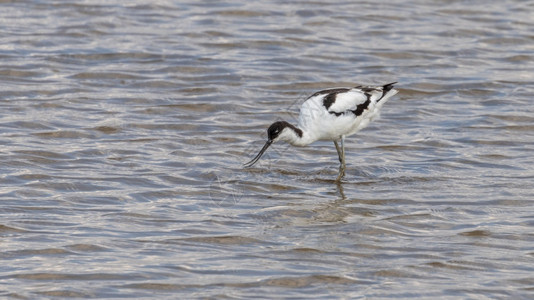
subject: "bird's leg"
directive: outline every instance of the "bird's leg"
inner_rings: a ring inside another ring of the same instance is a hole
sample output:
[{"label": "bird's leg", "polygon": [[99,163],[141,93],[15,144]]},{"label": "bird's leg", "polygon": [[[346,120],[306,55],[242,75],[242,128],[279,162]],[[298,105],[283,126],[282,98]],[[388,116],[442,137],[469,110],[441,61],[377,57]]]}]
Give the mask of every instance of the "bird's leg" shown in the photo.
[{"label": "bird's leg", "polygon": [[338,154],[339,162],[342,163],[342,153],[340,148],[337,142],[337,141],[334,140],[334,144],[336,148]]},{"label": "bird's leg", "polygon": [[345,159],[345,155],[344,142],[345,138],[344,134],[341,138],[341,142],[342,158],[342,177],[345,176],[345,171],[346,165]]},{"label": "bird's leg", "polygon": [[345,166],[346,168],[345,161],[344,141],[345,136],[341,136],[341,147],[340,149],[336,141],[334,141],[339,157],[340,163],[339,174],[336,180],[336,182],[340,182],[340,181],[345,175]]}]

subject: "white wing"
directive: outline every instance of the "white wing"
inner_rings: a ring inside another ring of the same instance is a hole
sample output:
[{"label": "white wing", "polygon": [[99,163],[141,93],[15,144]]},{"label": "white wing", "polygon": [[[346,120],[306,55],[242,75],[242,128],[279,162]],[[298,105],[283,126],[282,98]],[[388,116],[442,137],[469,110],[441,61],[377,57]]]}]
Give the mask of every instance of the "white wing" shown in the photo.
[{"label": "white wing", "polygon": [[[336,114],[342,114],[348,112],[357,110],[358,105],[363,105],[368,99],[364,92],[358,89],[351,89],[347,91],[334,94],[330,94],[324,98],[324,105],[328,112]],[[330,103],[328,102],[334,100]]]},{"label": "white wing", "polygon": [[[337,88],[329,89],[317,92],[308,98],[301,107],[299,118],[299,128],[309,132],[328,132],[327,136],[332,135],[330,131],[335,131],[338,129],[331,126],[351,128],[347,132],[355,132],[352,127],[357,128],[363,119],[359,117],[366,113],[366,118],[371,119],[378,114],[380,107],[386,102],[388,98],[397,93],[397,91],[392,89],[394,82],[383,86],[357,86],[353,88]],[[367,124],[370,121],[366,120]],[[349,122],[349,124],[344,123]]]}]

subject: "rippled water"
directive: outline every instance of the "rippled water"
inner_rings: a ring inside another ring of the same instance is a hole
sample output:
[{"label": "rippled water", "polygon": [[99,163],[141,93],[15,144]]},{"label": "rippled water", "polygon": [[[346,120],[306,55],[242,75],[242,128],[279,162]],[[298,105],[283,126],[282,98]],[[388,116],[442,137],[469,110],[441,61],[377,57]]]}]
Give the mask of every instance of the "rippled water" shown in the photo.
[{"label": "rippled water", "polygon": [[[528,298],[534,295],[534,123],[534,33],[533,1],[470,1],[294,2],[130,1],[122,5],[101,1],[6,1],[0,8],[0,145],[1,171],[0,192],[0,296],[8,298],[222,298],[226,299],[281,298]],[[252,169],[240,168],[264,144],[266,127],[276,119],[295,121],[300,103],[318,89],[359,84],[381,84],[397,80],[400,93],[385,105],[381,119],[347,141],[347,178],[340,186],[334,183],[339,164],[332,142],[318,142],[303,149],[278,144]]]}]

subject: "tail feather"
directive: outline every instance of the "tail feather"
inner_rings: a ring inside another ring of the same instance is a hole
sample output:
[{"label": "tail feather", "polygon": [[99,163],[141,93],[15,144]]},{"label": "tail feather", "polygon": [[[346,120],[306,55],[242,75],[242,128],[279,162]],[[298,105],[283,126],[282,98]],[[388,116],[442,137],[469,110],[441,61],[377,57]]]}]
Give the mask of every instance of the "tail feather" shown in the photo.
[{"label": "tail feather", "polygon": [[383,89],[384,93],[386,93],[392,89],[393,89],[395,83],[396,84],[399,82],[393,82],[391,83],[390,83],[383,85]]},{"label": "tail feather", "polygon": [[398,83],[396,82],[392,82],[384,85],[383,84],[382,91],[383,89],[381,98],[377,100],[377,103],[381,101],[382,100],[385,102],[389,98],[394,95],[398,92],[397,90],[393,90],[394,84]]}]

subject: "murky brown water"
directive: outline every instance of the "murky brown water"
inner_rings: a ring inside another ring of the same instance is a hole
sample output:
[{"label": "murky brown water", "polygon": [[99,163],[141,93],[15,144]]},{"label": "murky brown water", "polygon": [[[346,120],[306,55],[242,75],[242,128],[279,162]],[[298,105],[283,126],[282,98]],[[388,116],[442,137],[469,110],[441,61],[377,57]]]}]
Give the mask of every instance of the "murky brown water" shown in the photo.
[{"label": "murky brown water", "polygon": [[[534,83],[534,6],[532,1],[468,1],[306,2],[216,2],[130,1],[122,6],[103,1],[7,1],[0,8],[0,167],[0,296],[8,298],[217,298],[232,299],[269,298],[315,299],[324,298],[531,298],[534,293]],[[275,119],[295,120],[301,101],[319,89],[348,85],[385,83],[398,80],[400,93],[385,105],[381,118],[347,142],[347,176],[344,184],[335,185],[338,163],[332,142],[319,142],[302,149],[276,144],[255,168],[243,170],[240,165],[256,153],[264,142],[266,127]]]}]

